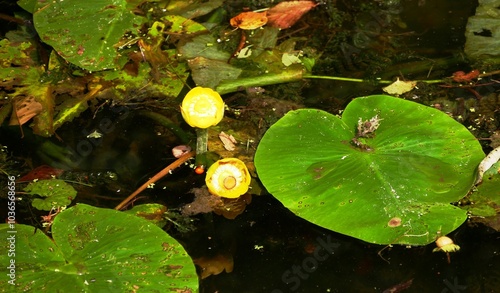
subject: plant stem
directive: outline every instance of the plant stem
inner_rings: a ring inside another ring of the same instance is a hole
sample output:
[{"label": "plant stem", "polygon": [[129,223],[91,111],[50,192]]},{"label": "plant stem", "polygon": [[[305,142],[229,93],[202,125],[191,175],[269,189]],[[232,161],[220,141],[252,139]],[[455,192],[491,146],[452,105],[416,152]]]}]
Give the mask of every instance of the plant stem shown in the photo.
[{"label": "plant stem", "polygon": [[285,70],[279,73],[274,73],[264,74],[254,77],[250,77],[240,78],[232,80],[224,80],[219,83],[215,90],[220,94],[224,94],[238,91],[249,87],[270,85],[275,84],[297,81],[300,81],[303,77],[304,71],[302,67]]},{"label": "plant stem", "polygon": [[[340,81],[361,82],[370,82],[372,81],[361,79],[353,78],[349,78],[330,76],[326,76],[312,75],[306,74],[302,77],[304,78],[313,79],[317,79],[336,80]],[[413,80],[411,81],[418,82],[422,82],[430,84],[435,83],[441,83],[444,81],[440,79],[438,80]],[[390,84],[394,82],[393,80],[375,80],[375,83],[380,84]]]},{"label": "plant stem", "polygon": [[[330,76],[316,75],[305,73],[302,68],[294,68],[292,69],[288,69],[280,73],[275,73],[265,74],[255,77],[249,77],[230,80],[222,80],[215,90],[220,94],[224,94],[238,91],[250,87],[257,86],[261,86],[284,83],[298,81],[305,78],[310,79],[320,79],[353,82],[358,82],[382,84],[390,84],[394,82],[393,80],[369,80],[354,78]],[[422,82],[430,84],[437,83],[442,83],[443,79],[439,79],[435,80],[412,80],[415,82]]]},{"label": "plant stem", "polygon": [[201,155],[207,152],[208,148],[208,130],[206,127],[205,129],[197,128],[196,131],[197,135],[196,148],[196,153],[199,155]]}]

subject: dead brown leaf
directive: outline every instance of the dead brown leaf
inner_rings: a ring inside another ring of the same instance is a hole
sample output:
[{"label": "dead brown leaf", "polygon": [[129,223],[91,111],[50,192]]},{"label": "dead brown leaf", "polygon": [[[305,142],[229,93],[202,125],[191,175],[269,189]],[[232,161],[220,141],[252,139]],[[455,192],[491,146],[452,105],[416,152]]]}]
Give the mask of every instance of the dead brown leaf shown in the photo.
[{"label": "dead brown leaf", "polygon": [[33,96],[29,96],[22,99],[18,100],[14,103],[14,107],[10,121],[9,125],[22,125],[29,121],[32,118],[39,114],[43,110],[42,104],[36,101],[36,100]]},{"label": "dead brown leaf", "polygon": [[259,28],[265,25],[268,20],[266,16],[266,12],[253,12],[243,12],[234,17],[230,19],[230,24],[234,27],[239,28],[245,30],[250,30]]},{"label": "dead brown leaf", "polygon": [[277,27],[281,29],[285,29],[289,28],[295,24],[303,15],[313,8],[319,4],[313,1],[286,1],[278,4],[267,11],[267,17],[269,26]]},{"label": "dead brown leaf", "polygon": [[223,132],[220,132],[219,134],[219,138],[222,142],[225,149],[229,151],[234,151],[236,147],[235,145],[237,142],[235,138],[231,135],[229,135]]},{"label": "dead brown leaf", "polygon": [[195,264],[202,268],[201,273],[201,279],[204,279],[211,275],[217,275],[221,273],[225,270],[227,274],[228,273],[232,272],[234,267],[234,263],[232,255],[226,255],[221,254],[211,257],[201,257],[193,260]]},{"label": "dead brown leaf", "polygon": [[226,218],[231,220],[236,218],[239,215],[243,213],[247,205],[251,203],[252,199],[252,194],[246,193],[237,198],[221,198],[221,200],[218,204],[213,206],[213,212],[218,215],[221,215]]}]

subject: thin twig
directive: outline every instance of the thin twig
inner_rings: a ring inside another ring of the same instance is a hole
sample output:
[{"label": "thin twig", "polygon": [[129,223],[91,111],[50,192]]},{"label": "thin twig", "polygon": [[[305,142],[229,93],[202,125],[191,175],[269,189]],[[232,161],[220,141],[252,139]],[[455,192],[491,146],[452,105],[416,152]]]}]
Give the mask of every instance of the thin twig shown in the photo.
[{"label": "thin twig", "polygon": [[168,174],[174,169],[175,169],[196,155],[196,151],[192,151],[185,154],[152,177],[140,187],[124,200],[118,205],[115,208],[115,210],[120,210],[123,208],[140,193],[146,189],[147,187],[156,182]]}]

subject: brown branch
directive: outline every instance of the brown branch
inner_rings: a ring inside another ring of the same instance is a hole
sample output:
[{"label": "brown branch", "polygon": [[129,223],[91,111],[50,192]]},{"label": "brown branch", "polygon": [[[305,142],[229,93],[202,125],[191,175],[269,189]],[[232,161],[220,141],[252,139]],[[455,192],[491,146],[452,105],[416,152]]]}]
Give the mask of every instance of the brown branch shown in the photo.
[{"label": "brown branch", "polygon": [[185,154],[152,177],[135,191],[118,205],[115,208],[115,210],[121,210],[140,193],[146,189],[151,184],[156,182],[171,172],[172,170],[177,168],[187,161],[195,156],[195,150]]}]

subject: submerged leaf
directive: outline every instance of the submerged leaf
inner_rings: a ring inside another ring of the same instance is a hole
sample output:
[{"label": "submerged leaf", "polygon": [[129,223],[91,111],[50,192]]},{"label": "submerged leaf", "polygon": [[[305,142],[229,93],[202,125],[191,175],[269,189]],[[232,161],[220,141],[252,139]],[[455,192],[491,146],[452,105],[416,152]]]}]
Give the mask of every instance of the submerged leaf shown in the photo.
[{"label": "submerged leaf", "polygon": [[201,257],[193,260],[195,264],[201,267],[201,278],[204,279],[212,275],[217,275],[223,272],[229,273],[233,271],[234,263],[232,255],[219,254],[213,257]]}]

